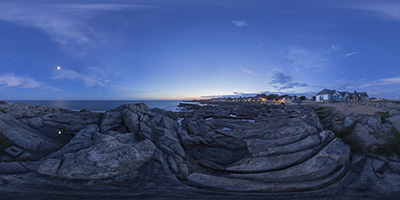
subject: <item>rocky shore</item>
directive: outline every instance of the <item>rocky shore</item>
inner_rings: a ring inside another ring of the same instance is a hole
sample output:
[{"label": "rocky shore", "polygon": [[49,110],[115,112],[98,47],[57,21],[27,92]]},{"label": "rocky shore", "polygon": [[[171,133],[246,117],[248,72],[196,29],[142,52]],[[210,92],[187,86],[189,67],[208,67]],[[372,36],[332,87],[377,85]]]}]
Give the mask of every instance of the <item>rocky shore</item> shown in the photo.
[{"label": "rocky shore", "polygon": [[[95,113],[88,110],[77,111],[41,106],[1,103],[0,108],[0,135],[1,139],[0,160],[0,198],[11,199],[29,198],[94,199],[102,198],[203,199],[224,198],[228,199],[305,198],[393,198],[400,194],[400,161],[396,152],[382,155],[376,150],[366,148],[373,143],[377,149],[398,134],[400,111],[394,104],[389,117],[385,115],[356,114],[330,107],[326,109],[319,106],[269,106],[257,104],[218,103],[210,105],[181,104],[182,112],[172,112],[159,109],[150,109],[144,104],[129,104],[101,113]],[[349,142],[353,135],[363,138],[362,150],[357,149]],[[370,132],[379,135],[386,134],[382,141],[365,139]],[[386,108],[384,104],[380,112],[384,113]]]}]

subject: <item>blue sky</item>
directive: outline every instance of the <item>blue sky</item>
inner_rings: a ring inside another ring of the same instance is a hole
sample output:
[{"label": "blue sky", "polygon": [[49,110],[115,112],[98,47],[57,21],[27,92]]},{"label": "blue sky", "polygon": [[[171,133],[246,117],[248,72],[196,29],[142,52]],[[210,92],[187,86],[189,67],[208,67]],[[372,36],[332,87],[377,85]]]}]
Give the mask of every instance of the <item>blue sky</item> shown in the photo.
[{"label": "blue sky", "polygon": [[83,100],[180,99],[225,95],[241,95],[257,93],[286,93],[311,96],[324,88],[346,91],[367,91],[370,96],[394,99],[400,99],[400,1],[358,1],[246,0],[240,1],[216,0],[122,1],[12,1],[2,0],[0,6],[0,99],[13,100]]}]

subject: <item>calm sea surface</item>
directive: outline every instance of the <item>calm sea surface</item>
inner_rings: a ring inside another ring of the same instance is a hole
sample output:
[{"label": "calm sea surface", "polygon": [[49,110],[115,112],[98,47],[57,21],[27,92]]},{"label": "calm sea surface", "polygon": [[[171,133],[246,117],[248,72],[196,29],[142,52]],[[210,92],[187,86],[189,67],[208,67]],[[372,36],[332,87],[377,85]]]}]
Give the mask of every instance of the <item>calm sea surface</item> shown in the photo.
[{"label": "calm sea surface", "polygon": [[8,103],[24,103],[34,105],[42,105],[54,107],[63,108],[74,110],[88,109],[92,111],[101,112],[112,109],[124,104],[144,103],[150,108],[158,108],[170,111],[177,111],[177,107],[181,100],[143,100],[121,101],[77,101],[67,101],[62,100],[52,101],[41,101],[43,100],[37,101],[28,100],[12,101],[5,101]]}]

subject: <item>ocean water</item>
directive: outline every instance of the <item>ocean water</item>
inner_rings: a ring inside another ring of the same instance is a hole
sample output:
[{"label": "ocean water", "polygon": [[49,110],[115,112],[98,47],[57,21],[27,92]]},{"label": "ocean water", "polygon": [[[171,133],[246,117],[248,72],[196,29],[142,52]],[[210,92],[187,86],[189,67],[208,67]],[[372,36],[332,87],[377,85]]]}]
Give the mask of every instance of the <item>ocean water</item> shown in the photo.
[{"label": "ocean water", "polygon": [[11,101],[5,101],[8,103],[22,103],[34,105],[41,105],[68,109],[75,110],[80,111],[78,110],[86,109],[97,112],[104,112],[104,111],[116,108],[121,105],[126,104],[144,103],[150,108],[158,108],[170,111],[177,111],[179,103],[183,100],[141,100],[121,101],[123,100],[117,101],[105,101],[101,100],[95,101],[67,100],[58,100],[54,101],[46,100],[29,100]]}]

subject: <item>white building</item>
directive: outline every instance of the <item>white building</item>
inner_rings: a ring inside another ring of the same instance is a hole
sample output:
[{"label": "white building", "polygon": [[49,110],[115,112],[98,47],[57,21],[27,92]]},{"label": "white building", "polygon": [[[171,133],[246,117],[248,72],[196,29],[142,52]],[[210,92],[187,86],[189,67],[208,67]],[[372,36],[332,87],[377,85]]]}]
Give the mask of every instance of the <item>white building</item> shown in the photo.
[{"label": "white building", "polygon": [[354,93],[345,92],[341,92],[334,90],[325,89],[315,95],[316,99],[317,102],[330,101],[367,101],[368,99],[368,94],[365,92],[358,93],[357,91],[354,91]]}]

